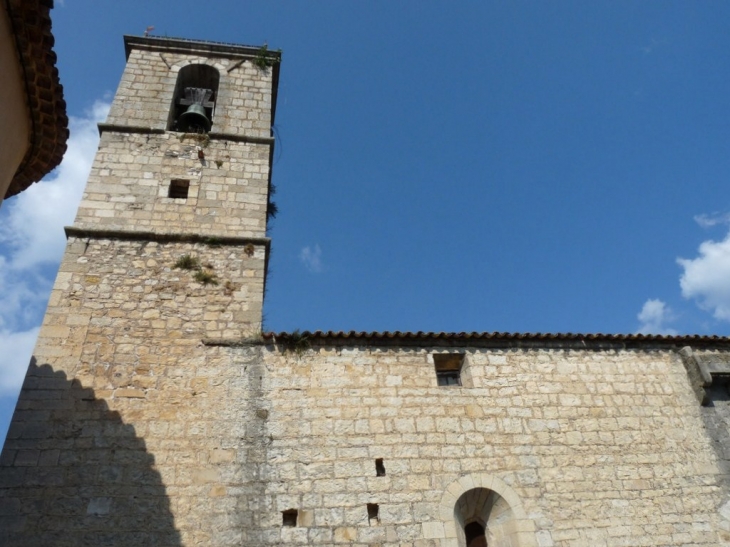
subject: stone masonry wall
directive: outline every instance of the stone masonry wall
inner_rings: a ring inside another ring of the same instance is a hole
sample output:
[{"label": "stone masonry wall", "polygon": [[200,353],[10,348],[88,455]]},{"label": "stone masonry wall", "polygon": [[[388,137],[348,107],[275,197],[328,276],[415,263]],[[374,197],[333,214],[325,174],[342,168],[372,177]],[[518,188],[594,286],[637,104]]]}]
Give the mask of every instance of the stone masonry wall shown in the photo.
[{"label": "stone masonry wall", "polygon": [[[265,248],[259,245],[225,245],[184,242],[146,241],[129,241],[113,239],[89,239],[71,237],[50,298],[36,352],[38,357],[49,358],[61,355],[82,355],[93,346],[96,352],[89,362],[104,363],[109,355],[104,344],[118,345],[133,344],[127,351],[136,353],[152,345],[176,348],[182,344],[197,344],[204,337],[231,336],[240,337],[260,330],[264,277]],[[185,269],[176,267],[177,260],[188,255],[199,263],[199,268]],[[198,269],[208,273],[213,279],[208,285],[195,280]],[[77,375],[78,369],[66,369]]]},{"label": "stone masonry wall", "polygon": [[[581,351],[465,348],[469,387],[437,387],[432,356],[439,348],[321,348],[299,351],[252,344],[234,348],[201,342],[201,337],[230,335],[204,313],[171,313],[176,299],[186,309],[224,297],[221,287],[197,287],[185,279],[186,272],[161,270],[159,283],[165,290],[100,287],[95,297],[93,275],[82,292],[74,280],[92,273],[87,268],[58,283],[75,309],[64,328],[61,316],[48,315],[45,340],[58,331],[58,345],[38,348],[0,464],[0,500],[4,522],[13,523],[0,534],[2,545],[77,545],[100,535],[112,546],[140,541],[150,545],[278,545],[455,547],[454,503],[466,491],[478,485],[497,491],[517,519],[513,534],[497,545],[528,547],[723,545],[729,538],[722,536],[717,462],[680,359],[671,351]],[[116,290],[129,290],[126,309],[112,303]],[[282,512],[297,509],[296,526],[284,526]],[[99,304],[109,309],[87,322],[85,311]],[[369,518],[367,504],[378,504],[378,518]],[[382,458],[386,474],[377,477],[375,460]]]},{"label": "stone masonry wall", "polygon": [[[445,491],[461,477],[493,477],[512,488],[528,517],[520,545],[561,546],[647,545],[718,545],[718,492],[716,459],[702,425],[699,407],[678,357],[672,352],[632,351],[468,350],[467,361],[473,387],[438,387],[429,350],[344,348],[292,353],[266,352],[269,449],[264,527],[272,544],[430,545],[453,545],[453,519],[443,521],[443,512],[453,516],[453,502],[443,508]],[[298,527],[282,527],[281,510],[298,509],[305,519]],[[367,503],[379,503],[380,521],[368,520]],[[387,476],[377,478],[374,459],[383,458]]]},{"label": "stone masonry wall", "polygon": [[701,410],[707,434],[716,453],[720,473],[718,479],[724,493],[723,499],[719,508],[719,512],[722,517],[721,525],[724,535],[730,536],[730,357],[727,353],[694,351],[689,348],[682,352],[684,358],[687,362],[688,368],[694,373],[692,378],[695,390],[703,403]]},{"label": "stone masonry wall", "polygon": [[220,75],[218,97],[211,132],[231,135],[266,138],[271,136],[272,82],[272,69],[263,70],[254,65],[253,59],[241,61],[240,57],[204,56],[188,52],[162,51],[146,49],[133,49],[130,54],[106,123],[166,130],[178,73],[181,68],[190,64],[201,63],[215,67]]},{"label": "stone masonry wall", "polygon": [[[146,134],[126,134],[104,132],[75,221],[75,227],[163,233],[199,233],[207,236],[265,237],[269,170],[269,145],[215,140],[203,144],[192,138],[181,139],[182,133]],[[190,182],[188,198],[169,198],[168,193],[172,179],[186,179]],[[199,149],[204,153],[204,159],[198,158]]]},{"label": "stone masonry wall", "polygon": [[[223,545],[199,519],[209,519],[218,529],[216,491],[210,488],[217,464],[238,458],[243,465],[226,470],[238,478],[250,471],[259,435],[234,450],[220,443],[232,433],[243,437],[255,391],[241,378],[231,381],[230,374],[241,375],[241,363],[251,359],[237,355],[233,363],[209,365],[201,341],[205,337],[243,337],[260,332],[265,250],[262,246],[213,245],[197,243],[70,238],[0,462],[0,544],[5,546],[152,545]],[[202,268],[215,277],[217,284],[203,284],[195,280],[193,271],[173,267],[184,254],[198,258]],[[234,511],[229,507],[224,518],[234,518]],[[240,532],[246,522],[234,526]]]}]

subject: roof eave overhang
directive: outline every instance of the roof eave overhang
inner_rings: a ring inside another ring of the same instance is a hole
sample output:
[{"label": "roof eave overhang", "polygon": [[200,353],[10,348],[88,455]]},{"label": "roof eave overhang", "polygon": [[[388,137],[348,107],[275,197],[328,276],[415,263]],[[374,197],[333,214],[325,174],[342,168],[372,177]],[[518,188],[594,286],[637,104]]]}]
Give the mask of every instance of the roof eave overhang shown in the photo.
[{"label": "roof eave overhang", "polygon": [[16,48],[23,76],[29,118],[31,129],[29,147],[4,197],[7,198],[17,194],[42,178],[60,164],[66,150],[69,133],[66,106],[56,64],[56,56],[53,50],[54,40],[51,30],[50,10],[53,6],[53,0],[4,0],[15,38]]},{"label": "roof eave overhang", "polygon": [[[672,336],[635,334],[511,333],[490,333],[472,332],[468,333],[400,332],[372,332],[294,331],[296,332],[263,333],[257,343],[288,346],[295,344],[310,347],[359,347],[413,349],[437,348],[463,350],[467,348],[500,349],[588,350],[593,351],[615,350],[674,351],[689,346],[697,350],[730,350],[730,338],[721,336],[693,335],[680,335]],[[251,345],[255,340],[221,340],[205,340],[206,345],[227,346]]]}]

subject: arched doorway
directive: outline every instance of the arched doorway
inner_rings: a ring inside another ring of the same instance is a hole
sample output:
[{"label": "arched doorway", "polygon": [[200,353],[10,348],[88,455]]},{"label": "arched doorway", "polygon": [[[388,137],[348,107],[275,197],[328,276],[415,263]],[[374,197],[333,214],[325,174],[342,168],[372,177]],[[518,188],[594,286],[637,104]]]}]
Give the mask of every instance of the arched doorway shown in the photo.
[{"label": "arched doorway", "polygon": [[454,517],[457,523],[457,533],[460,547],[514,547],[514,535],[516,531],[514,514],[510,506],[505,499],[495,492],[486,488],[477,487],[464,492],[458,499],[454,507]]},{"label": "arched doorway", "polygon": [[446,486],[439,505],[438,519],[440,523],[423,523],[424,538],[441,538],[441,547],[467,547],[467,535],[470,542],[478,539],[481,534],[476,526],[466,527],[476,522],[484,531],[483,535],[485,543],[480,543],[489,547],[538,547],[535,523],[528,516],[520,498],[513,488],[498,477],[487,473],[472,473],[460,477]]}]

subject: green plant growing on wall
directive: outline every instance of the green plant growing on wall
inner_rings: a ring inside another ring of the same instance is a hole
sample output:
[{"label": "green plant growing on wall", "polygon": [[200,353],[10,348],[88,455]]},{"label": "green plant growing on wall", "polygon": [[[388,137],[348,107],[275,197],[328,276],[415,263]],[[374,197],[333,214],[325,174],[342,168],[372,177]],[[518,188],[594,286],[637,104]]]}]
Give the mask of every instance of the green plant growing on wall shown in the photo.
[{"label": "green plant growing on wall", "polygon": [[194,279],[198,282],[204,285],[212,284],[213,285],[218,285],[218,281],[215,275],[211,272],[206,270],[200,269],[194,275]]},{"label": "green plant growing on wall", "polygon": [[214,267],[211,263],[207,263],[203,266],[201,266],[200,260],[196,257],[187,254],[178,258],[173,267],[175,269],[181,269],[190,271],[194,271],[193,277],[196,281],[205,285],[211,284],[213,285],[217,285],[218,281],[213,271]]},{"label": "green plant growing on wall", "polygon": [[174,265],[174,269],[197,270],[201,267],[198,259],[188,254],[186,254],[178,258]]},{"label": "green plant growing on wall", "polygon": [[293,352],[300,355],[311,348],[311,342],[308,333],[302,333],[297,329],[289,334],[287,338],[282,343],[284,351]]},{"label": "green plant growing on wall", "polygon": [[267,204],[267,208],[266,213],[267,221],[269,221],[274,218],[275,218],[278,213],[278,207],[276,203],[270,200]]},{"label": "green plant growing on wall", "polygon": [[222,245],[223,244],[223,240],[218,237],[213,236],[209,237],[205,237],[202,241],[206,244],[213,247],[218,247]]},{"label": "green plant growing on wall", "polygon": [[[279,60],[275,58],[270,57],[269,54],[268,45],[264,44],[258,51],[256,56],[253,60],[253,64],[261,70],[264,71],[275,64],[279,62]],[[276,52],[281,54],[281,48]]]}]

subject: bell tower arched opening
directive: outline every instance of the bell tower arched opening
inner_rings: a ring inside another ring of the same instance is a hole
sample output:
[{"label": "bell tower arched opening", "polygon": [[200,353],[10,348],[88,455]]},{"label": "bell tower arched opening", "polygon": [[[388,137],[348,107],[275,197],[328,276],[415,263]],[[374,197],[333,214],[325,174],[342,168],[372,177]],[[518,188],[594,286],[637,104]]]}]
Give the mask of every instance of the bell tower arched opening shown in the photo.
[{"label": "bell tower arched opening", "polygon": [[174,131],[193,132],[210,131],[214,119],[220,76],[218,69],[206,64],[191,64],[181,68],[178,75],[168,121],[168,130]]}]

